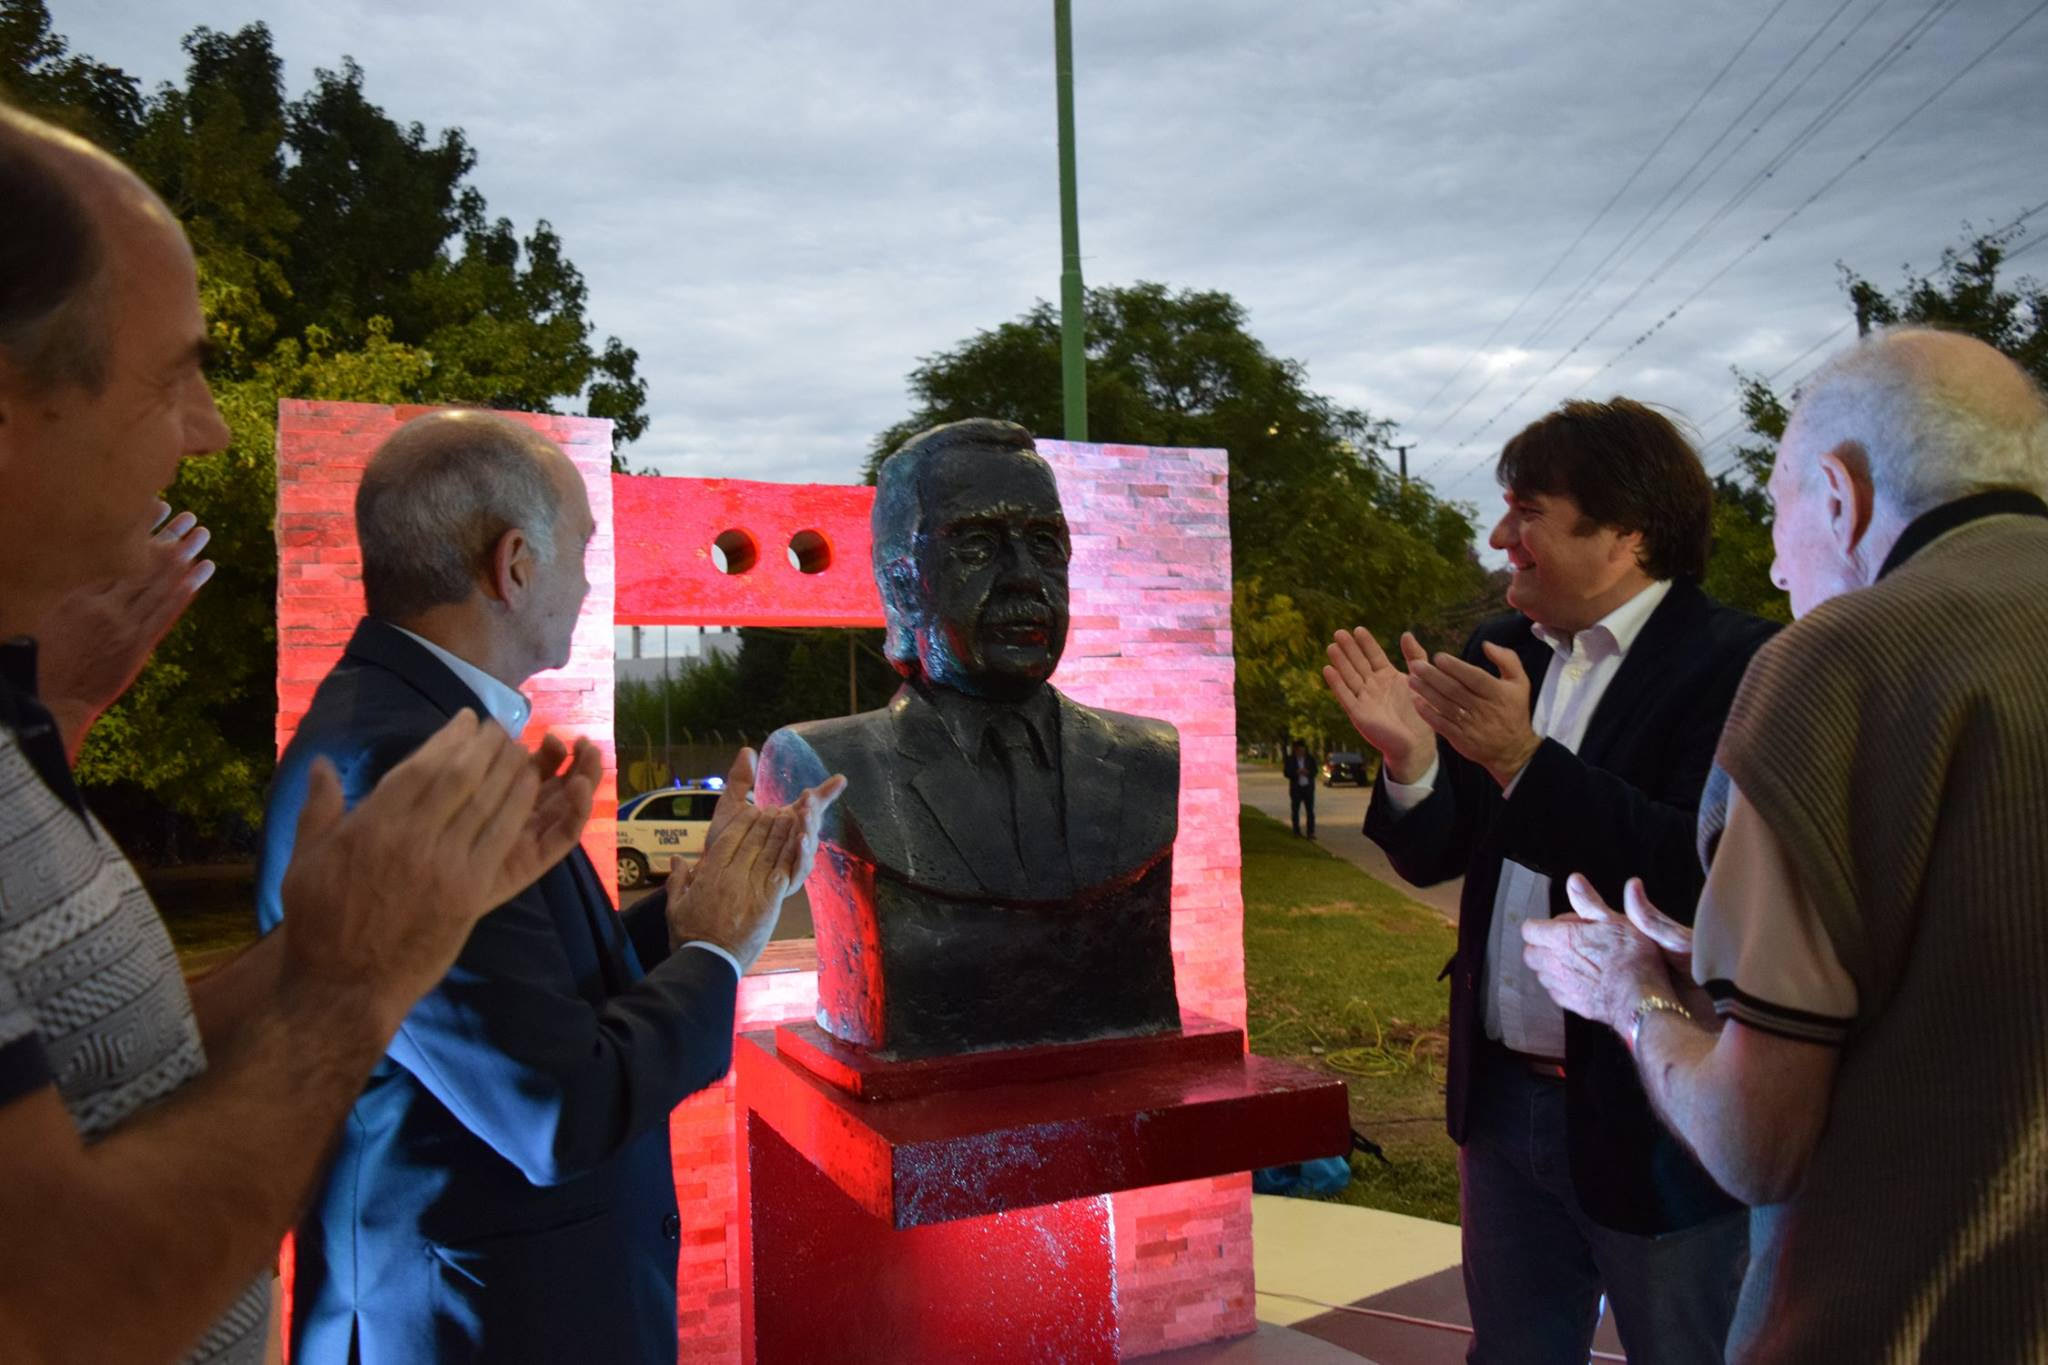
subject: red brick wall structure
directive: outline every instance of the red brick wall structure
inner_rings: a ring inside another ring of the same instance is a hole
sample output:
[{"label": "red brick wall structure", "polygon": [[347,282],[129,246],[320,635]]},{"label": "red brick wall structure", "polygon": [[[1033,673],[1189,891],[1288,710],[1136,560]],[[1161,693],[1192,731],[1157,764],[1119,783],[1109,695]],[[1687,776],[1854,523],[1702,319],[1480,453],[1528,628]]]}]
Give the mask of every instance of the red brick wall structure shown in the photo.
[{"label": "red brick wall structure", "polygon": [[[1180,836],[1175,852],[1173,943],[1181,1004],[1189,1012],[1241,1025],[1244,1016],[1226,470],[1224,452],[1042,442],[1039,447],[1055,468],[1074,535],[1073,624],[1057,685],[1087,705],[1165,718],[1181,730]],[[610,424],[596,420],[511,414],[562,443],[585,476],[599,528],[590,555],[591,591],[568,669],[533,680],[534,728],[589,735],[612,767],[612,623],[880,625],[865,519],[872,490],[711,480],[651,480],[609,475]],[[362,611],[351,502],[360,471],[379,441],[423,409],[286,401],[279,423],[279,742],[282,746]],[[1121,1351],[1127,1358],[1251,1331],[1254,1324],[1248,1177],[1233,1176],[1113,1196]],[[682,1225],[678,1330],[685,1360],[735,1362],[741,1357],[733,1086],[730,1080],[679,1106],[670,1122]],[[810,1017],[816,1002],[815,972],[752,975],[741,985],[739,1029],[755,1030]],[[602,870],[613,868],[613,790],[607,785],[585,844]],[[729,531],[743,532],[755,552],[747,573],[720,573],[709,549]]]},{"label": "red brick wall structure", "polygon": [[[1085,705],[1163,718],[1178,727],[1181,746],[1180,828],[1174,851],[1173,942],[1178,993],[1183,1010],[1241,1026],[1245,1019],[1228,495],[1225,451],[1039,441],[1038,448],[1055,467],[1076,550],[1071,568],[1072,624],[1056,685]],[[1249,1176],[1238,1175],[1113,1195],[1121,1348],[1126,1358],[1247,1333],[1255,1328]]]},{"label": "red brick wall structure", "polygon": [[[278,619],[277,740],[280,752],[292,736],[317,684],[337,661],[364,609],[352,504],[362,471],[383,439],[430,408],[287,400],[280,403],[277,458]],[[534,706],[525,739],[531,745],[547,732],[588,738],[602,750],[606,776],[582,844],[608,878],[616,865],[613,688],[614,551],[613,546],[612,423],[603,419],[508,413],[561,445],[584,479],[597,527],[585,564],[591,590],[582,607],[566,668],[536,676],[524,689]]]}]

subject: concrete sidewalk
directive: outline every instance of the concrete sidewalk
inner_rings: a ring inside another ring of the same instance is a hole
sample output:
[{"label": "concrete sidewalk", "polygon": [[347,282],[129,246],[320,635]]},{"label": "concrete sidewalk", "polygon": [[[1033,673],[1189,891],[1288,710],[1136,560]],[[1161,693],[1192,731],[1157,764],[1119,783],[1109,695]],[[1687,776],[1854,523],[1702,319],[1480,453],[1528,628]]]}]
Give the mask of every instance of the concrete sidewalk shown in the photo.
[{"label": "concrete sidewalk", "polygon": [[[1346,786],[1331,788],[1318,783],[1316,790],[1316,840],[1331,853],[1353,863],[1369,875],[1409,897],[1437,909],[1451,924],[1457,921],[1462,878],[1425,888],[1415,888],[1400,878],[1379,848],[1363,835],[1362,827],[1371,789]],[[1243,763],[1239,764],[1240,801],[1286,824],[1290,821],[1288,788],[1278,766]]]},{"label": "concrete sidewalk", "polygon": [[[1258,1329],[1252,1337],[1147,1357],[1164,1365],[1353,1365],[1362,1360],[1384,1365],[1460,1365],[1471,1342],[1461,1275],[1459,1228],[1392,1213],[1318,1201],[1254,1195],[1253,1216]],[[1593,1361],[1623,1360],[1610,1318],[1595,1336]]]}]

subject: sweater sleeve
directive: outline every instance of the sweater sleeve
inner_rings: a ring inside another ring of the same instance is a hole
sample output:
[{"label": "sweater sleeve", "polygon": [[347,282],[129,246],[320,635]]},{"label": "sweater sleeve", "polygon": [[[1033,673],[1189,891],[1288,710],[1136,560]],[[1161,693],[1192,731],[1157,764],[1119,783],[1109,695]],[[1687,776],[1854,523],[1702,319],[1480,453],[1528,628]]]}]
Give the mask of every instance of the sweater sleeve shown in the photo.
[{"label": "sweater sleeve", "polygon": [[1707,990],[1719,1015],[1780,1036],[1802,1041],[1836,1044],[1846,1041],[1856,1014],[1858,995],[1784,845],[1736,787],[1730,789],[1725,831],[1699,903],[1692,959],[1695,980]]}]

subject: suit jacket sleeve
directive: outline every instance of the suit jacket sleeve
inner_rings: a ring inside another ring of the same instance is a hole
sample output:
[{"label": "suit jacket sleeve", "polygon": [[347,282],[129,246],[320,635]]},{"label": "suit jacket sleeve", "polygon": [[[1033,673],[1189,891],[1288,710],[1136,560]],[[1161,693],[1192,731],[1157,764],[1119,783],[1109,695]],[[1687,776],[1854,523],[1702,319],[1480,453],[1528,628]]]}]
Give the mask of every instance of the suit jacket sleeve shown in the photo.
[{"label": "suit jacket sleeve", "polygon": [[643,968],[652,972],[656,965],[666,960],[671,951],[667,918],[667,893],[665,888],[657,888],[622,910],[622,920],[628,937]]},{"label": "suit jacket sleeve", "polygon": [[673,953],[641,980],[597,1006],[577,992],[543,893],[545,879],[481,921],[445,980],[409,1013],[390,1049],[390,1057],[420,1080],[462,1123],[539,1186],[564,1182],[609,1159],[644,1132],[663,1122],[681,1100],[721,1078],[730,1066],[737,980],[730,965],[712,953]]},{"label": "suit jacket sleeve", "polygon": [[[730,1066],[738,980],[729,964],[710,952],[667,953],[664,926],[659,957],[648,975],[598,1005],[579,991],[546,897],[578,894],[567,861],[478,923],[446,979],[414,1007],[391,1044],[389,1057],[413,1075],[473,1133],[538,1185],[559,1184],[603,1162],[665,1118],[682,1099],[720,1079]],[[354,754],[335,753],[350,807],[432,732],[407,729],[354,745]],[[273,880],[280,877],[304,794],[308,761],[281,763],[266,815],[265,863]],[[637,904],[629,932],[660,920],[657,895]],[[266,918],[273,926],[283,907],[273,904]]]},{"label": "suit jacket sleeve", "polygon": [[[1364,833],[1383,849],[1397,872],[1413,886],[1431,886],[1467,873],[1473,849],[1491,814],[1500,804],[1499,790],[1485,772],[1441,739],[1437,740],[1438,778],[1429,796],[1406,812],[1396,810],[1386,792],[1386,766],[1382,762],[1364,822]],[[1481,632],[1475,632],[1461,652],[1466,661],[1484,663]]]}]

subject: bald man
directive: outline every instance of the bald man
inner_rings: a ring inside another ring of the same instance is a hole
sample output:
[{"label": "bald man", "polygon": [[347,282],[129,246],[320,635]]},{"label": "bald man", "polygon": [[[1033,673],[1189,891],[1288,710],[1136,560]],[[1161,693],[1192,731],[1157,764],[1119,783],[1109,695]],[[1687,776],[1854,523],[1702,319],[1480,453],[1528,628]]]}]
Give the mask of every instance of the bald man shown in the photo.
[{"label": "bald man", "polygon": [[165,205],[119,163],[74,138],[0,105],[0,1188],[0,1360],[257,1362],[263,1357],[270,1263],[350,1104],[407,1010],[446,970],[476,919],[565,854],[582,830],[600,769],[594,752],[567,773],[542,772],[508,736],[465,718],[443,725],[347,817],[332,768],[309,770],[295,858],[276,880],[294,925],[188,987],[149,896],[72,781],[68,758],[88,720],[42,692],[37,642],[63,604],[135,573],[181,460],[222,448],[229,437],[201,372],[206,334],[190,246]]},{"label": "bald man", "polygon": [[[444,979],[406,1018],[351,1115],[329,1177],[300,1225],[289,1340],[295,1365],[346,1365],[354,1361],[673,1362],[678,1348],[675,1277],[681,1236],[666,1120],[679,1101],[723,1077],[730,1063],[738,978],[764,948],[785,897],[807,874],[821,814],[841,785],[833,779],[779,809],[749,805],[750,754],[732,772],[699,867],[617,915],[587,856],[578,847],[479,926]],[[407,423],[372,457],[355,505],[367,616],[315,695],[272,784],[258,878],[259,916],[266,930],[292,921],[279,892],[312,762],[332,761],[351,801],[458,712],[473,711],[510,736],[525,729],[530,707],[519,689],[536,673],[564,666],[588,585],[583,564],[595,524],[581,476],[560,449],[528,427],[492,413],[446,410]]]},{"label": "bald man", "polygon": [[1959,335],[1912,328],[1879,335],[1831,361],[1802,391],[1773,466],[1775,577],[1799,619],[1756,656],[1719,743],[1727,799],[1702,812],[1702,846],[1718,844],[1691,934],[1666,919],[1631,885],[1623,918],[1574,878],[1576,916],[1524,926],[1528,959],[1560,1005],[1620,1032],[1661,1115],[1726,1189],[1753,1206],[1752,1256],[1729,1349],[1735,1361],[2023,1360],[2048,1355],[2048,845],[2048,402],[2026,374],[1993,348]]}]

